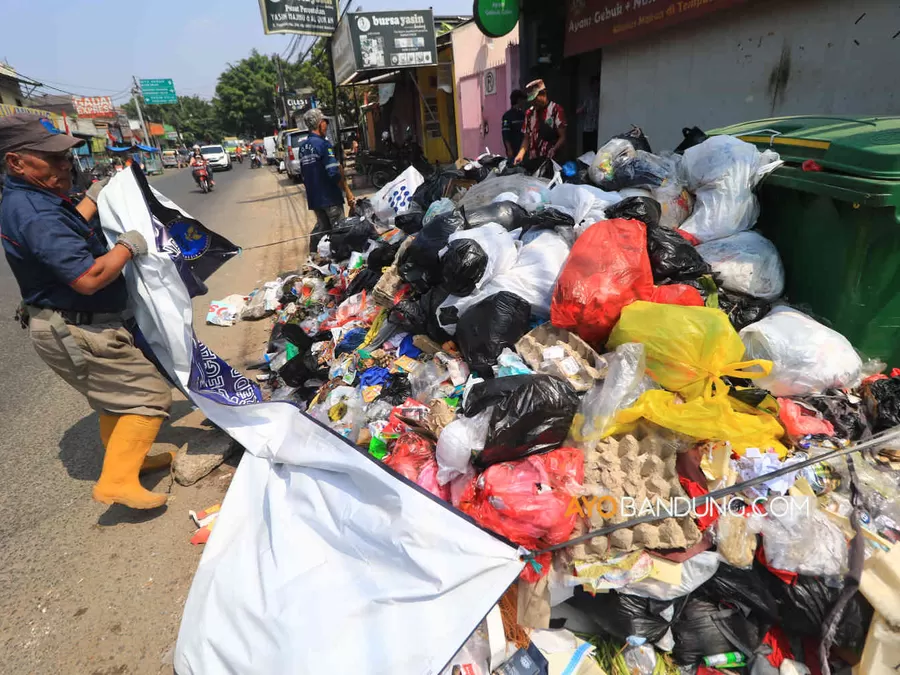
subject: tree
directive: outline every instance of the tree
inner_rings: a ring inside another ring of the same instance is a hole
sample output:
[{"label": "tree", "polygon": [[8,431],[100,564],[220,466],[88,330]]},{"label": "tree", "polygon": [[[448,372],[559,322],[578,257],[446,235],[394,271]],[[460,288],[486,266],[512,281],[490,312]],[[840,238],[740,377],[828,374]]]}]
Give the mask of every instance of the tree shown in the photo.
[{"label": "tree", "polygon": [[273,127],[272,116],[276,109],[275,95],[278,78],[276,67],[272,58],[259,54],[254,48],[249,57],[232,66],[219,75],[216,92],[215,106],[218,118],[226,132],[251,138],[267,135]]},{"label": "tree", "polygon": [[[213,104],[197,96],[178,96],[178,104],[148,105],[140,97],[141,109],[146,122],[153,121],[172,125],[184,138],[187,143],[191,144],[195,143],[206,144],[220,141],[224,134]],[[122,106],[130,118],[137,119],[137,107],[134,97]]]}]

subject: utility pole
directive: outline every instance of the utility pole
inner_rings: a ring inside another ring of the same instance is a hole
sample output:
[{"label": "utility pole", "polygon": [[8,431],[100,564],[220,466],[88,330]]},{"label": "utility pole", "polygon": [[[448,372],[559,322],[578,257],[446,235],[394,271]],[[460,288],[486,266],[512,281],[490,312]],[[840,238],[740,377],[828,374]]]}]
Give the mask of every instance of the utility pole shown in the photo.
[{"label": "utility pole", "polygon": [[335,139],[337,147],[337,160],[343,165],[344,156],[341,138],[341,131],[340,116],[338,106],[338,87],[332,51],[332,37],[328,37],[325,44],[325,48],[329,62],[331,81],[333,89],[333,106],[335,122]]},{"label": "utility pole", "polygon": [[289,114],[285,94],[285,84],[280,56],[276,55],[275,58],[276,67],[279,81],[279,91],[284,113],[284,118],[285,124],[288,124]]},{"label": "utility pole", "polygon": [[135,75],[133,78],[133,85],[132,92],[135,102],[140,125],[143,131],[146,144],[151,145],[151,139],[144,121],[139,97],[142,95],[141,90]]}]

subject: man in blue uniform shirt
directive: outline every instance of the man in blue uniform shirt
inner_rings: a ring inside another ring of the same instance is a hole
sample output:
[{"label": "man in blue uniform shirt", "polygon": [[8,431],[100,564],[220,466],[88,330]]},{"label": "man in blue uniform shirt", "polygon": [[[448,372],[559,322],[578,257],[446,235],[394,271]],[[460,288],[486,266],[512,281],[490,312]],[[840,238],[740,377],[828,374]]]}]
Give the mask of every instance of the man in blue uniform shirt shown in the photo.
[{"label": "man in blue uniform shirt", "polygon": [[0,209],[0,235],[7,260],[19,286],[23,301],[22,316],[37,354],[59,376],[87,398],[88,403],[99,414],[100,432],[105,451],[101,475],[91,494],[96,501],[107,504],[117,503],[141,510],[163,506],[167,497],[142,488],[138,478],[140,470],[160,468],[171,463],[171,454],[145,459],[171,404],[170,386],[135,345],[126,311],[127,291],[121,271],[132,258],[147,253],[147,243],[137,230],[122,234],[110,249],[96,219],[97,200],[104,183],[95,183],[77,206],[66,197],[71,187],[70,149],[83,141],[59,132],[48,119],[23,114],[0,118],[0,157],[8,169]]},{"label": "man in blue uniform shirt", "polygon": [[347,185],[332,145],[326,138],[328,122],[320,110],[314,108],[304,114],[304,121],[309,131],[308,135],[299,145],[299,150],[302,177],[306,192],[308,208],[315,213],[317,221],[312,233],[310,244],[310,252],[315,251],[322,236],[336,226],[344,216],[343,204],[345,194],[351,210],[355,203],[354,197]]}]

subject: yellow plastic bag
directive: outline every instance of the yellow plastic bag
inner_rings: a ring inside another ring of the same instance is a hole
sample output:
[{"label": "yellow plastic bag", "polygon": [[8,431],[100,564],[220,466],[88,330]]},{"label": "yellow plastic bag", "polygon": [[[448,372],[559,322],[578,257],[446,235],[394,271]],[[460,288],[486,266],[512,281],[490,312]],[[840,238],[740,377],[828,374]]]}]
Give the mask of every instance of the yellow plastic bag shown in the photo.
[{"label": "yellow plastic bag", "polygon": [[743,361],[745,347],[723,311],[714,308],[662,304],[638,301],[624,308],[608,342],[610,348],[629,342],[644,343],[647,359],[647,370],[651,377],[667,390],[679,392],[686,400],[701,396],[710,398],[717,390],[722,393],[728,390],[720,379],[724,374],[748,379],[770,374],[772,361],[759,360]]},{"label": "yellow plastic bag", "polygon": [[639,420],[645,419],[658,425],[700,440],[714,440],[729,441],[734,451],[742,455],[747,448],[754,447],[764,453],[770,448],[783,458],[787,453],[787,448],[777,440],[785,434],[782,426],[774,416],[735,401],[743,412],[733,409],[730,396],[720,394],[707,398],[699,397],[682,403],[676,394],[662,390],[651,390],[644,393],[632,407],[620,411],[616,417],[616,423],[607,435],[628,433]]}]

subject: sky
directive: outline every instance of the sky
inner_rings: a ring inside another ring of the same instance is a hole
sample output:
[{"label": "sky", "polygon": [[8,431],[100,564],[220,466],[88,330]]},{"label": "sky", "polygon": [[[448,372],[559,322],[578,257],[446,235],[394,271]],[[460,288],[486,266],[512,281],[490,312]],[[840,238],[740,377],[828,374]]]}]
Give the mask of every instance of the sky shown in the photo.
[{"label": "sky", "polygon": [[[46,84],[46,93],[74,93],[87,96],[110,95],[118,105],[128,100],[132,74],[140,78],[172,78],[178,95],[213,96],[218,76],[228,65],[248,56],[253,47],[263,53],[285,54],[290,45],[291,35],[264,35],[258,0],[144,0],[140,2],[112,0],[5,0],[3,38],[0,42],[0,58],[25,76]],[[435,14],[472,14],[471,0],[353,0],[351,11],[376,11],[433,8]],[[302,35],[300,47],[305,48],[313,38]]]}]

